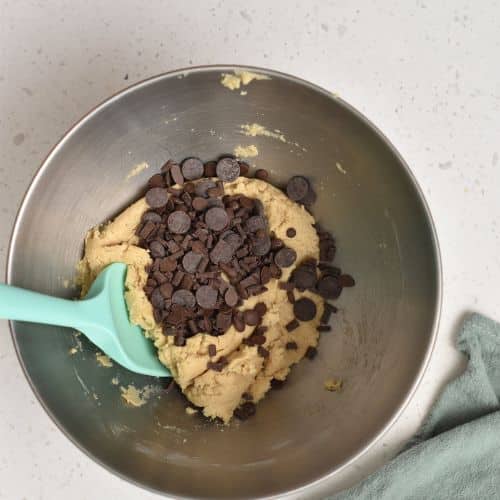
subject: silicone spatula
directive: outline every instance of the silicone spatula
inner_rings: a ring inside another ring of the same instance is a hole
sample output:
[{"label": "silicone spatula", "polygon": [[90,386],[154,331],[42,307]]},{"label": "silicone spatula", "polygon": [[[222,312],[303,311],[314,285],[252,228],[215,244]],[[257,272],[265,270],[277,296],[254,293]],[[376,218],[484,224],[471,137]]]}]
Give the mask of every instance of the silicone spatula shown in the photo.
[{"label": "silicone spatula", "polygon": [[142,329],[130,322],[124,295],[127,266],[121,263],[114,263],[105,268],[94,281],[85,299],[77,301],[68,300],[49,296],[9,285],[0,284],[0,318],[70,327],[80,331],[113,360],[127,369],[140,374],[163,377],[171,375],[168,369],[160,363],[153,343],[143,335]]}]

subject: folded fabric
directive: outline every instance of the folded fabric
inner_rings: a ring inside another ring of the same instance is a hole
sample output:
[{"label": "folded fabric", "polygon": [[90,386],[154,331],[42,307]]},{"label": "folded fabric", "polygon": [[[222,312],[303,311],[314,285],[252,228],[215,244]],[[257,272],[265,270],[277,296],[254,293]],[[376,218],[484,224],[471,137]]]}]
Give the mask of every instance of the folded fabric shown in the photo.
[{"label": "folded fabric", "polygon": [[335,496],[334,500],[363,499],[391,500],[418,499],[496,499],[500,497],[500,324],[477,314],[473,314],[466,318],[459,334],[457,348],[469,358],[466,371],[445,388],[417,435],[397,457],[358,485]]}]

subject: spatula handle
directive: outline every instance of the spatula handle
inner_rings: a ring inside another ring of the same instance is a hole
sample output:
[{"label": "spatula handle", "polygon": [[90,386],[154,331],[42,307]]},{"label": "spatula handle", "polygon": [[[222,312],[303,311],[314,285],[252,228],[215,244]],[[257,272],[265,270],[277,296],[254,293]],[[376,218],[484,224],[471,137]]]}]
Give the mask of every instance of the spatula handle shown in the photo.
[{"label": "spatula handle", "polygon": [[71,327],[78,327],[82,315],[82,311],[77,302],[45,295],[13,286],[4,284],[0,284],[0,318]]}]

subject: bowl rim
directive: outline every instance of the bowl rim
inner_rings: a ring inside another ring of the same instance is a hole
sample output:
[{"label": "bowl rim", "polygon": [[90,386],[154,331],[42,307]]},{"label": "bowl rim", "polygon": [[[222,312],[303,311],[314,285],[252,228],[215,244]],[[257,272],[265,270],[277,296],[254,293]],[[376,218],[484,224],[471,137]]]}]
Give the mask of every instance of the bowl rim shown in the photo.
[{"label": "bowl rim", "polygon": [[[248,71],[281,78],[303,86],[334,100],[355,116],[375,133],[384,143],[401,164],[423,207],[430,230],[436,270],[436,296],[430,340],[416,376],[411,386],[391,417],[384,426],[372,439],[362,446],[343,462],[322,476],[296,488],[266,498],[281,498],[302,494],[333,479],[335,475],[344,470],[364,455],[380,441],[399,419],[415,394],[429,365],[436,344],[442,309],[443,283],[443,273],[440,246],[434,221],[422,189],[406,161],[392,143],[376,125],[353,106],[334,93],[304,79],[287,73],[262,67],[234,64],[213,64],[205,65],[191,66],[160,73],[137,82],[116,92],[96,105],[70,126],[49,151],[34,174],[22,198],[15,219],[8,245],[5,278],[7,284],[12,284],[13,260],[18,232],[28,200],[43,174],[50,164],[51,160],[65,144],[84,124],[109,105],[127,95],[156,82],[174,77],[186,77],[190,74],[216,71],[225,72]],[[47,406],[35,386],[28,373],[27,368],[21,356],[14,330],[13,321],[8,321],[9,327],[16,354],[24,375],[36,398],[57,428],[81,451],[88,457],[108,471],[131,484],[160,495],[168,497],[169,494],[127,476],[110,465],[105,463],[73,438]],[[193,497],[176,495],[175,497],[188,499]]]}]

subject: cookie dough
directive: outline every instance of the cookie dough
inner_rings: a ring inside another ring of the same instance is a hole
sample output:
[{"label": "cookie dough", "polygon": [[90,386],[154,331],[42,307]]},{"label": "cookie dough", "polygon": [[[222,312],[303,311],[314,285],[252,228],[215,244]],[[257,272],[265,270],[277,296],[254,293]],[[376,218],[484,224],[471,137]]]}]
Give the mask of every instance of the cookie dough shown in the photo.
[{"label": "cookie dough", "polygon": [[222,74],[221,83],[223,86],[231,90],[239,89],[242,85],[245,86],[255,80],[270,80],[269,76],[247,71],[234,71],[234,74],[226,73]]},{"label": "cookie dough", "polygon": [[[145,200],[141,199],[129,207],[111,223],[91,230],[86,237],[84,256],[78,267],[79,280],[84,296],[94,279],[103,268],[114,262],[125,262],[128,266],[126,285],[126,298],[131,321],[143,328],[145,335],[153,340],[158,350],[159,359],[169,368],[176,381],[186,396],[193,404],[202,408],[205,415],[212,418],[219,417],[226,423],[230,421],[234,411],[240,405],[244,393],[250,394],[256,404],[270,388],[272,378],[284,381],[292,365],[303,357],[308,347],[317,345],[319,320],[323,312],[323,303],[319,297],[307,291],[303,293],[295,292],[296,299],[305,296],[314,301],[318,311],[312,321],[300,323],[299,327],[289,333],[285,327],[294,317],[292,305],[288,300],[286,291],[279,288],[277,280],[272,280],[267,286],[268,290],[259,296],[246,299],[241,310],[253,308],[258,302],[264,302],[268,306],[262,324],[268,327],[265,346],[270,356],[264,360],[257,352],[257,347],[242,344],[243,339],[251,335],[255,327],[247,326],[242,333],[231,327],[222,335],[217,337],[202,333],[187,339],[185,346],[179,347],[173,345],[173,339],[163,335],[161,327],[154,320],[152,307],[143,290],[147,277],[145,267],[152,262],[148,252],[137,246],[138,241],[135,232],[142,215],[148,208]],[[306,258],[319,258],[319,243],[312,216],[300,205],[293,202],[278,189],[264,181],[242,177],[231,183],[225,184],[225,192],[230,195],[239,194],[258,199],[262,202],[271,231],[297,252],[297,264]],[[216,361],[224,355],[229,363],[219,372],[207,369],[207,361]],[[281,281],[287,281],[296,264],[284,269]],[[216,355],[211,358],[208,353],[209,344],[216,344]],[[295,237],[289,238],[286,231],[292,226],[296,231]],[[288,342],[295,342],[298,347],[293,350],[285,347]]]}]

